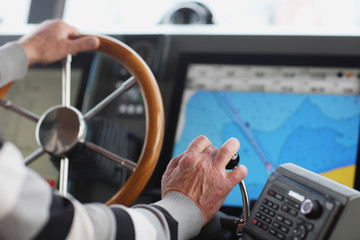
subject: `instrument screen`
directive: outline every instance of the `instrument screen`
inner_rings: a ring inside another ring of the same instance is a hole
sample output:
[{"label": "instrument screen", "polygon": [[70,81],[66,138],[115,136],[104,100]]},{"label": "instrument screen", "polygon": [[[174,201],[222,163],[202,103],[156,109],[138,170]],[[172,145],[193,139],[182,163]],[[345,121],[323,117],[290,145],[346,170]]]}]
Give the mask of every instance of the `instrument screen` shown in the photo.
[{"label": "instrument screen", "polygon": [[[355,173],[359,140],[360,104],[360,68],[310,66],[260,65],[202,63],[194,62],[187,65],[185,76],[184,90],[181,99],[173,150],[173,156],[178,155],[186,149],[192,139],[200,135],[206,135],[218,148],[230,137],[234,137],[240,140],[241,146],[239,152],[241,159],[241,163],[246,165],[249,171],[245,182],[251,199],[257,199],[271,173],[281,164],[290,162],[354,188]],[[239,188],[234,188],[225,201],[224,205],[231,206],[241,206]]]}]

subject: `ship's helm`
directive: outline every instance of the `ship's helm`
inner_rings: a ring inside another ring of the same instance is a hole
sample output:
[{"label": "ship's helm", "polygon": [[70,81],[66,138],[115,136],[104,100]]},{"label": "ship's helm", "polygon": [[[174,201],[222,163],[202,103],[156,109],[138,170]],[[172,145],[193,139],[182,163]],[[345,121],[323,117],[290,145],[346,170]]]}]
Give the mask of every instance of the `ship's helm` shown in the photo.
[{"label": "ship's helm", "polygon": [[[128,206],[134,201],[143,189],[148,181],[156,165],[162,145],[164,129],[164,113],[162,100],[159,88],[155,79],[151,71],[147,65],[138,54],[125,44],[115,39],[105,36],[98,36],[100,40],[100,45],[97,51],[104,53],[112,57],[122,64],[129,71],[132,76],[114,91],[86,113],[82,113],[77,109],[70,105],[71,74],[71,55],[67,56],[63,62],[62,73],[62,103],[56,106],[51,107],[40,116],[28,110],[14,104],[9,100],[3,99],[6,93],[13,83],[11,83],[0,89],[0,105],[5,108],[22,116],[37,124],[35,136],[39,147],[24,160],[27,165],[46,153],[53,157],[61,159],[60,170],[59,191],[66,196],[67,190],[69,160],[68,155],[76,148],[81,145],[118,163],[128,170],[133,172],[126,182],[121,188],[112,198],[107,201],[107,204],[119,203]],[[87,122],[118,96],[124,93],[136,83],[137,83],[143,98],[145,110],[145,124],[146,128],[143,147],[139,159],[135,162],[113,153],[102,147],[90,141],[86,141],[87,126]]]}]

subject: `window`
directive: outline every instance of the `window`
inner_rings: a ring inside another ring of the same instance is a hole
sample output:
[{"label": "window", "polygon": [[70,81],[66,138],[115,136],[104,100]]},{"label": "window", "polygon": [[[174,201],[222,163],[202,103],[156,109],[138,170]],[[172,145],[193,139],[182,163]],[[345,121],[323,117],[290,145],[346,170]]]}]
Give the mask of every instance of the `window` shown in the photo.
[{"label": "window", "polygon": [[30,7],[30,4],[31,0],[15,0],[11,1],[5,0],[0,0],[0,30],[5,31],[13,31],[17,28],[22,29],[27,23],[28,15]]},{"label": "window", "polygon": [[[246,29],[254,29],[261,32],[261,27],[276,26],[286,27],[291,26],[292,31],[300,29],[304,27],[307,31],[309,27],[322,27],[339,30],[360,27],[360,15],[357,11],[360,7],[360,1],[354,0],[335,0],[333,1],[321,0],[208,0],[197,1],[207,6],[213,15],[214,26],[228,27],[231,31],[240,32]],[[131,29],[136,28],[145,29],[150,26],[158,25],[165,16],[181,3],[191,2],[191,0],[100,0],[52,0],[53,4],[60,2],[64,3],[63,17],[65,21],[77,27],[83,31],[94,32],[109,32],[108,30],[120,32],[124,29]],[[12,32],[28,25],[30,5],[34,0],[0,0],[0,33],[8,31]]]}]

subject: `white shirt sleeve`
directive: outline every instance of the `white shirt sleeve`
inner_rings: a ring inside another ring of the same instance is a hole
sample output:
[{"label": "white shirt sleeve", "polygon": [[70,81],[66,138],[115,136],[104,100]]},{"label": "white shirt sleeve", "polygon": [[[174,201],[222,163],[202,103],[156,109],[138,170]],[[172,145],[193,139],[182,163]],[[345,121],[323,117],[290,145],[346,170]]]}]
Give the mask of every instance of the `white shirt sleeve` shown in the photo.
[{"label": "white shirt sleeve", "polygon": [[28,62],[27,57],[25,51],[21,45],[16,42],[10,42],[0,47],[0,87],[1,87],[8,83],[12,81],[23,79],[27,73],[28,69]]}]

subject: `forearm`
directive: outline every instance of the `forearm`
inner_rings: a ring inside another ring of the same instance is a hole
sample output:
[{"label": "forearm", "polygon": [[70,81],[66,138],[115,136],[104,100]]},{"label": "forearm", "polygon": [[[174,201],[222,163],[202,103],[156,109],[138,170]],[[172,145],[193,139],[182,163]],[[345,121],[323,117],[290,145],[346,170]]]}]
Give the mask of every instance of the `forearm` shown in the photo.
[{"label": "forearm", "polygon": [[23,48],[19,43],[15,42],[10,42],[0,47],[0,88],[6,84],[11,81],[22,79],[26,75],[28,68],[28,62],[26,54]]},{"label": "forearm", "polygon": [[[67,239],[100,239],[153,240],[183,240],[193,238],[200,232],[201,226],[201,213],[197,206],[188,198],[184,195],[177,193],[171,193],[162,200],[152,205],[137,205],[131,208],[126,207],[122,205],[113,205],[109,207],[99,203],[94,203],[82,205],[75,200],[72,201],[75,211],[74,218]],[[40,239],[45,239],[43,234]],[[49,231],[53,233],[56,229]]]}]

